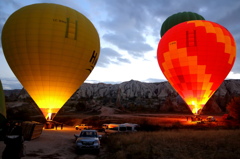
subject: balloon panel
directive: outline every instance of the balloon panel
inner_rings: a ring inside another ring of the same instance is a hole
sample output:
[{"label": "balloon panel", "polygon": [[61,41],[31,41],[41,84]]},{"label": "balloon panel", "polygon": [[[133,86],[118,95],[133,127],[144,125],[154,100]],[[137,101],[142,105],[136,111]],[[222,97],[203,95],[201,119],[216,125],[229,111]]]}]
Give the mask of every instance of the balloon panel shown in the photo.
[{"label": "balloon panel", "polygon": [[160,67],[163,73],[170,83],[184,100],[188,105],[193,113],[196,114],[200,111],[209,99],[218,88],[222,82],[226,77],[233,66],[236,56],[236,44],[231,34],[225,28],[218,24],[209,21],[199,20],[194,21],[190,21],[179,24],[170,29],[162,38],[159,43],[157,56]]},{"label": "balloon panel", "polygon": [[51,111],[57,112],[71,96],[80,86],[92,71],[98,59],[100,48],[99,36],[93,24],[82,14],[70,8],[61,5],[44,3],[42,4],[36,4],[24,7],[12,14],[7,21],[3,29],[2,36],[2,41],[4,53],[7,61],[12,70],[21,83],[31,96],[43,112],[45,116]]}]

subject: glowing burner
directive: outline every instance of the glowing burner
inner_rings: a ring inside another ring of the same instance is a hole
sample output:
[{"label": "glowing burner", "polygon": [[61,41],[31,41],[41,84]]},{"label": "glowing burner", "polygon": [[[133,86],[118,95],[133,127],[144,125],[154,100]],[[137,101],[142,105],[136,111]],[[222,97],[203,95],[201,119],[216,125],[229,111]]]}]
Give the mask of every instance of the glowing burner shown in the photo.
[{"label": "glowing burner", "polygon": [[59,108],[40,108],[40,109],[43,113],[43,114],[47,121],[52,121],[56,115],[59,110]]}]

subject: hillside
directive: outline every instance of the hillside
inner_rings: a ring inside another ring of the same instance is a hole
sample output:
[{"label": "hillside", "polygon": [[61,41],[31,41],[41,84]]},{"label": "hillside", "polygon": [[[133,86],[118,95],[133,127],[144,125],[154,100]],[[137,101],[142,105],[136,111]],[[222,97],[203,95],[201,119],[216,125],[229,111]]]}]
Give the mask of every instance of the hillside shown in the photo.
[{"label": "hillside", "polygon": [[[145,112],[164,113],[168,112],[175,113],[190,113],[190,111],[185,103],[182,99],[171,86],[168,82],[154,83],[146,83],[132,80],[118,84],[108,84],[100,83],[96,84],[84,83],[73,95],[63,107],[61,110],[61,113],[81,111],[94,111],[96,112],[100,110],[102,106],[110,107],[114,108],[118,108],[125,111],[132,112]],[[226,112],[226,107],[232,98],[240,95],[240,80],[225,80],[219,88],[215,93],[210,99],[204,108],[202,113],[206,114],[213,113],[222,113]],[[36,106],[26,91],[23,89],[21,90],[11,90],[5,91],[5,94],[7,103],[7,107],[11,109],[12,107],[16,108],[25,107],[31,113],[36,114],[40,112],[36,110]]]}]

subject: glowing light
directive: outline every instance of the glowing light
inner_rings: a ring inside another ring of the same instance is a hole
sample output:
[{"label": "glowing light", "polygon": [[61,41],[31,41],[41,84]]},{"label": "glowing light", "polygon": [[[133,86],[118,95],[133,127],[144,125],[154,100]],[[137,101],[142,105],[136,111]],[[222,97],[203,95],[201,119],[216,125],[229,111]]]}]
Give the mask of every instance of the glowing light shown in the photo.
[{"label": "glowing light", "polygon": [[188,104],[190,108],[191,109],[193,114],[196,115],[200,115],[202,109],[204,105],[202,105],[196,102],[197,101],[192,101],[191,104]]},{"label": "glowing light", "polygon": [[48,115],[47,113],[46,119],[50,121],[52,120],[52,112],[50,108],[48,110]]}]

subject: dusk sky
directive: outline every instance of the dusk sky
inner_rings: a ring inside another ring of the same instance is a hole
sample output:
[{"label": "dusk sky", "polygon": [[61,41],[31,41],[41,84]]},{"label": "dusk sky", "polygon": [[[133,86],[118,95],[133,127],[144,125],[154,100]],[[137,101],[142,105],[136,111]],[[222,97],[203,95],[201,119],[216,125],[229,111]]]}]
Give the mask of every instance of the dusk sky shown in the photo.
[{"label": "dusk sky", "polygon": [[[237,44],[237,53],[239,53],[240,43],[240,1],[238,0],[151,0],[1,0],[0,5],[0,33],[4,24],[9,16],[14,12],[24,6],[36,3],[54,3],[64,5],[74,9],[86,16],[94,25],[99,33],[101,46],[99,62],[85,82],[92,83],[120,83],[125,81],[134,80],[145,82],[160,82],[166,80],[159,67],[156,56],[157,54],[157,48],[160,38],[160,30],[162,24],[166,18],[178,12],[189,11],[197,13],[201,15],[207,20],[215,22],[227,28],[232,34]],[[22,86],[12,72],[7,63],[4,56],[0,42],[0,77],[4,89],[21,89]],[[238,54],[233,68],[226,79],[240,79],[240,58]]]}]

